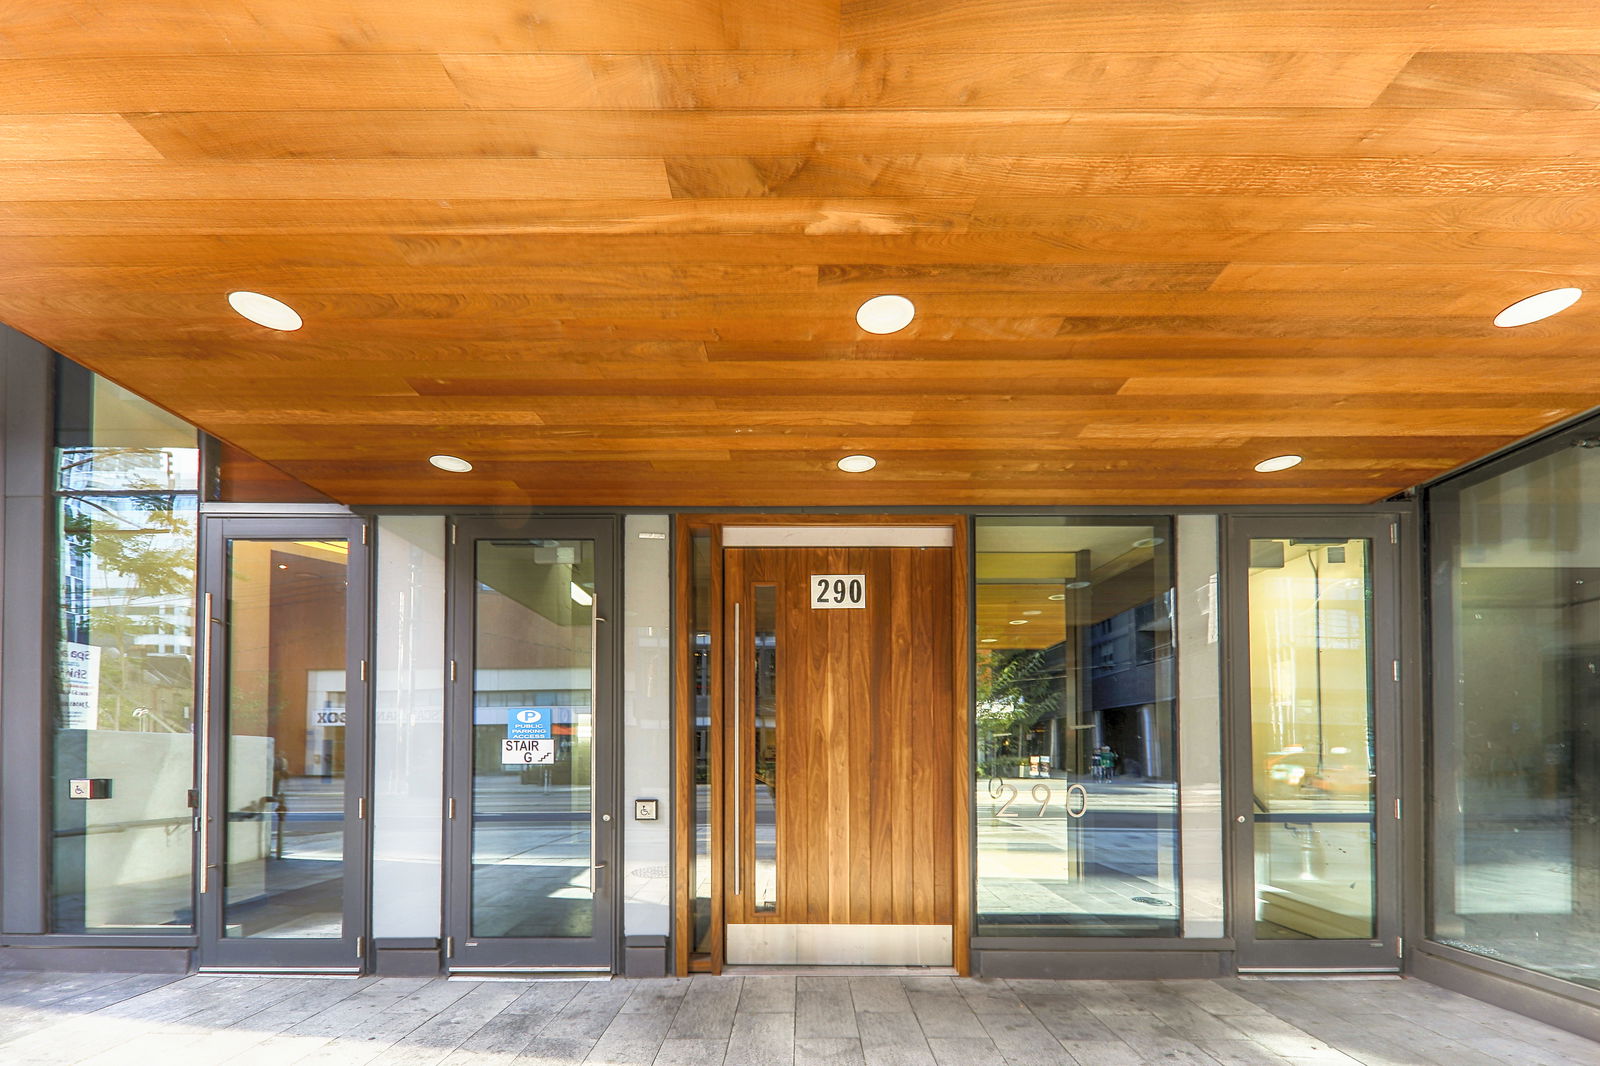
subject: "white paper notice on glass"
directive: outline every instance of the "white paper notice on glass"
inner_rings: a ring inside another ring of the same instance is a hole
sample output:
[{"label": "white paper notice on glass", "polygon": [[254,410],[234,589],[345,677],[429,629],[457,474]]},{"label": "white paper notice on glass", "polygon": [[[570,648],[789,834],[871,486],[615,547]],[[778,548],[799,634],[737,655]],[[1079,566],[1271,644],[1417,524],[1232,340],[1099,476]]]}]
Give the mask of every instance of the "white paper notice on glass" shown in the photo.
[{"label": "white paper notice on glass", "polygon": [[508,739],[502,739],[502,764],[520,766],[546,764],[552,764],[555,760],[555,741],[551,739]]},{"label": "white paper notice on glass", "polygon": [[865,576],[861,574],[809,575],[811,609],[864,609],[866,605],[866,585]]}]

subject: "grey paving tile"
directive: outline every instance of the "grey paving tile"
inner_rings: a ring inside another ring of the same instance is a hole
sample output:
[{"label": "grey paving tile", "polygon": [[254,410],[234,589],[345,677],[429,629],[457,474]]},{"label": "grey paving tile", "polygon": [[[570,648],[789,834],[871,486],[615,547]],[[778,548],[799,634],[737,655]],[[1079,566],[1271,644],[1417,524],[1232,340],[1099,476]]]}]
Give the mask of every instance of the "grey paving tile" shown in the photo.
[{"label": "grey paving tile", "polygon": [[743,980],[742,989],[737,1009],[740,1013],[749,1012],[761,1013],[780,1012],[793,1013],[796,1008],[796,978],[792,976],[746,976]]},{"label": "grey paving tile", "polygon": [[542,1031],[548,1019],[539,1015],[502,1010],[463,1041],[459,1047],[443,1060],[445,1066],[467,1066],[499,1056],[502,1060],[521,1051]]},{"label": "grey paving tile", "polygon": [[945,1038],[929,1036],[928,1041],[929,1047],[938,1066],[1006,1066],[1004,1057],[988,1037],[963,1037]]},{"label": "grey paving tile", "polygon": [[1003,1013],[1027,1014],[1027,1009],[1008,983],[1002,980],[969,978],[956,981],[956,987],[977,1014]]},{"label": "grey paving tile", "polygon": [[865,1066],[865,1059],[859,1040],[852,1038],[797,1038],[795,1046],[795,1066]]},{"label": "grey paving tile", "polygon": [[597,1041],[583,1038],[545,1036],[541,1034],[532,1041],[514,1061],[517,1066],[573,1066],[584,1061]]},{"label": "grey paving tile", "polygon": [[610,1066],[651,1066],[666,1038],[673,1019],[671,1014],[663,1012],[637,1012],[625,1014],[618,1012],[586,1058],[585,1062]]},{"label": "grey paving tile", "polygon": [[1058,1040],[1105,1041],[1116,1041],[1115,1034],[1097,1017],[1067,997],[1023,995],[1023,999],[1036,1019]]},{"label": "grey paving tile", "polygon": [[475,985],[468,993],[406,1033],[383,1054],[385,1066],[422,1066],[437,1062],[461,1046],[516,998],[520,990],[514,985],[495,983]]},{"label": "grey paving tile", "polygon": [[741,1007],[736,1016],[733,1030],[726,1049],[725,1066],[792,1066],[795,1059],[795,1016],[791,1013],[761,1013],[747,1012]]},{"label": "grey paving tile", "polygon": [[1061,1043],[1081,1066],[1144,1066],[1149,1061],[1124,1042],[1117,1040],[1100,1040],[1080,1041],[1066,1040]]},{"label": "grey paving tile", "polygon": [[1198,1039],[1194,1042],[1201,1051],[1227,1066],[1286,1066],[1290,1061],[1272,1053],[1253,1041],[1242,1039]]},{"label": "grey paving tile", "polygon": [[1211,1014],[1222,1017],[1237,1015],[1261,1015],[1266,1013],[1265,1008],[1212,980],[1173,980],[1153,982],[1160,988]]},{"label": "grey paving tile", "polygon": [[929,1038],[988,1040],[988,1034],[965,998],[952,987],[941,991],[908,989],[908,998],[925,1036]]},{"label": "grey paving tile", "polygon": [[908,1009],[901,1012],[859,1012],[856,1021],[863,1049],[869,1051],[875,1048],[902,1046],[926,1048],[926,1041],[916,1016]]},{"label": "grey paving tile", "polygon": [[742,977],[697,975],[692,978],[690,987],[684,996],[669,1032],[670,1037],[693,1037],[725,1040],[731,1036],[735,1014],[742,987]]},{"label": "grey paving tile", "polygon": [[624,980],[606,982],[588,982],[583,984],[566,1004],[552,1017],[541,1031],[540,1038],[598,1041],[620,1011],[621,1007],[633,991]]},{"label": "grey paving tile", "polygon": [[505,1010],[509,1013],[522,1013],[553,1016],[569,1004],[579,991],[595,982],[540,979],[529,982],[521,993]]},{"label": "grey paving tile", "polygon": [[723,1066],[727,1041],[721,1040],[694,1038],[668,1038],[662,1044],[652,1066]]},{"label": "grey paving tile", "polygon": [[859,1012],[909,1012],[911,1008],[905,988],[900,979],[893,977],[870,976],[848,978],[855,1011]]},{"label": "grey paving tile", "polygon": [[1105,1018],[1106,1023],[1120,1040],[1148,1059],[1167,1064],[1191,1066],[1213,1066],[1215,1061],[1177,1030],[1148,1015],[1118,1015]]},{"label": "grey paving tile", "polygon": [[692,983],[692,978],[652,978],[628,982],[635,987],[621,1009],[621,1013],[658,1013],[663,1012],[675,1014]]},{"label": "grey paving tile", "polygon": [[796,981],[796,1039],[857,1039],[859,1036],[851,993],[847,981],[838,978],[801,976]]},{"label": "grey paving tile", "polygon": [[1054,1049],[1060,1046],[1059,1042],[1039,1020],[1030,1013],[1024,1015],[1002,1014],[984,1015],[981,1019],[982,1025],[989,1038],[1005,1053],[1020,1050],[1044,1048]]}]

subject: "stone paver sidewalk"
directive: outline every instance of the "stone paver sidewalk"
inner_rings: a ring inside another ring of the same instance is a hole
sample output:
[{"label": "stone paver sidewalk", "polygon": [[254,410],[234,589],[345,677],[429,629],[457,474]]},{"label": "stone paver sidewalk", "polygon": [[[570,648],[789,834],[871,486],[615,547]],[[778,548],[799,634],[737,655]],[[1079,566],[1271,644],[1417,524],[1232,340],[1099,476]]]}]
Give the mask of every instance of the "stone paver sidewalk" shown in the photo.
[{"label": "stone paver sidewalk", "polygon": [[1600,1045],[1417,980],[1038,981],[875,976],[778,976],[596,981],[462,981],[386,978],[351,980],[217,976],[34,973],[0,972],[0,1062],[8,1066],[248,1066],[393,1064],[463,1066],[962,1066],[1215,1066],[1600,1066]]}]

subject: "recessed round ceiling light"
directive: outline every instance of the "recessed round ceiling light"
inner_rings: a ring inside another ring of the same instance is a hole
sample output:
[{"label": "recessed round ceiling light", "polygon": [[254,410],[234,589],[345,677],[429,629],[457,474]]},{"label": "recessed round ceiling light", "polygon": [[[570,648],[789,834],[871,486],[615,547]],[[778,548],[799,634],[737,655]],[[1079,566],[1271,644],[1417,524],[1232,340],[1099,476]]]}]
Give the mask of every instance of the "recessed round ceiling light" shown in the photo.
[{"label": "recessed round ceiling light", "polygon": [[1255,471],[1265,473],[1275,472],[1288,469],[1298,465],[1304,460],[1301,456],[1292,454],[1270,458],[1257,463],[1254,467]]},{"label": "recessed round ceiling light", "polygon": [[999,638],[991,637],[987,638],[982,638],[980,642],[985,644],[990,643],[994,643],[998,642]]},{"label": "recessed round ceiling light", "polygon": [[1008,624],[1013,625],[1021,625],[1028,624],[1027,619],[1011,619]]},{"label": "recessed round ceiling light", "polygon": [[1564,287],[1535,294],[1511,304],[1494,317],[1493,324],[1499,327],[1513,327],[1528,324],[1554,315],[1569,308],[1583,296],[1583,290],[1575,287]]},{"label": "recessed round ceiling light", "polygon": [[1040,610],[1027,610],[1022,613],[1026,616],[1038,616],[1044,613]]},{"label": "recessed round ceiling light", "polygon": [[1064,593],[1050,594],[1047,598],[1052,601],[1061,601],[1066,598]]},{"label": "recessed round ceiling light", "polygon": [[443,454],[437,454],[429,457],[428,462],[435,467],[443,471],[464,473],[473,470],[473,465],[469,461],[455,456]]},{"label": "recessed round ceiling light", "polygon": [[271,297],[251,291],[233,291],[227,295],[228,304],[241,316],[259,325],[279,331],[292,331],[301,328],[303,322],[300,315],[284,303]]},{"label": "recessed round ceiling light", "polygon": [[1131,543],[1134,548],[1145,548],[1157,546],[1164,543],[1164,538],[1155,537],[1139,538]]},{"label": "recessed round ceiling light", "polygon": [[837,461],[838,468],[844,472],[857,473],[869,471],[877,465],[875,458],[862,454],[855,454],[843,457]]},{"label": "recessed round ceiling light", "polygon": [[915,307],[909,299],[896,295],[882,295],[867,300],[858,309],[856,316],[858,324],[864,331],[875,334],[891,334],[904,328],[914,319]]},{"label": "recessed round ceiling light", "polygon": [[1089,581],[1084,581],[1080,580],[1076,581],[1068,582],[1064,587],[1068,589],[1080,589],[1090,587],[1092,583]]}]

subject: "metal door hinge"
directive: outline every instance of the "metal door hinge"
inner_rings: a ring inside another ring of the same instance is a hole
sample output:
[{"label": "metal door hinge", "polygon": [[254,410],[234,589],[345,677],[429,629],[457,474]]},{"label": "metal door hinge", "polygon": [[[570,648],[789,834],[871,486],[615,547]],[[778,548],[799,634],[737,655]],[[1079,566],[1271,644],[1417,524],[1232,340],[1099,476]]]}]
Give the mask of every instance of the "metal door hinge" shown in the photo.
[{"label": "metal door hinge", "polygon": [[446,952],[446,958],[453,958],[455,954],[454,943],[453,937],[448,936],[445,938]]},{"label": "metal door hinge", "polygon": [[1403,946],[1404,944],[1402,936],[1395,939],[1395,953],[1397,957],[1403,957]]},{"label": "metal door hinge", "polygon": [[355,953],[357,958],[363,958],[365,953],[365,938],[359,935],[356,939],[356,951]]},{"label": "metal door hinge", "polygon": [[1397,796],[1394,801],[1394,817],[1397,821],[1401,819],[1402,815],[1402,803],[1401,798]]},{"label": "metal door hinge", "polygon": [[447,818],[453,820],[456,816],[456,802],[455,798],[449,798],[447,801]]},{"label": "metal door hinge", "polygon": [[357,804],[357,816],[358,820],[364,820],[366,817],[366,799],[363,797],[358,797]]},{"label": "metal door hinge", "polygon": [[1397,683],[1400,681],[1400,665],[1398,660],[1392,660],[1392,680]]},{"label": "metal door hinge", "polygon": [[450,525],[450,544],[454,546],[457,542],[457,528],[453,521]]},{"label": "metal door hinge", "polygon": [[360,661],[360,680],[364,682],[367,680],[367,675],[368,665],[367,660],[364,659]]},{"label": "metal door hinge", "polygon": [[456,660],[453,659],[449,661],[449,681],[454,682],[457,678],[457,667]]},{"label": "metal door hinge", "polygon": [[365,546],[368,542],[368,527],[364,522],[361,527],[361,543]]},{"label": "metal door hinge", "polygon": [[1398,544],[1398,523],[1391,523],[1389,527],[1390,544]]}]

